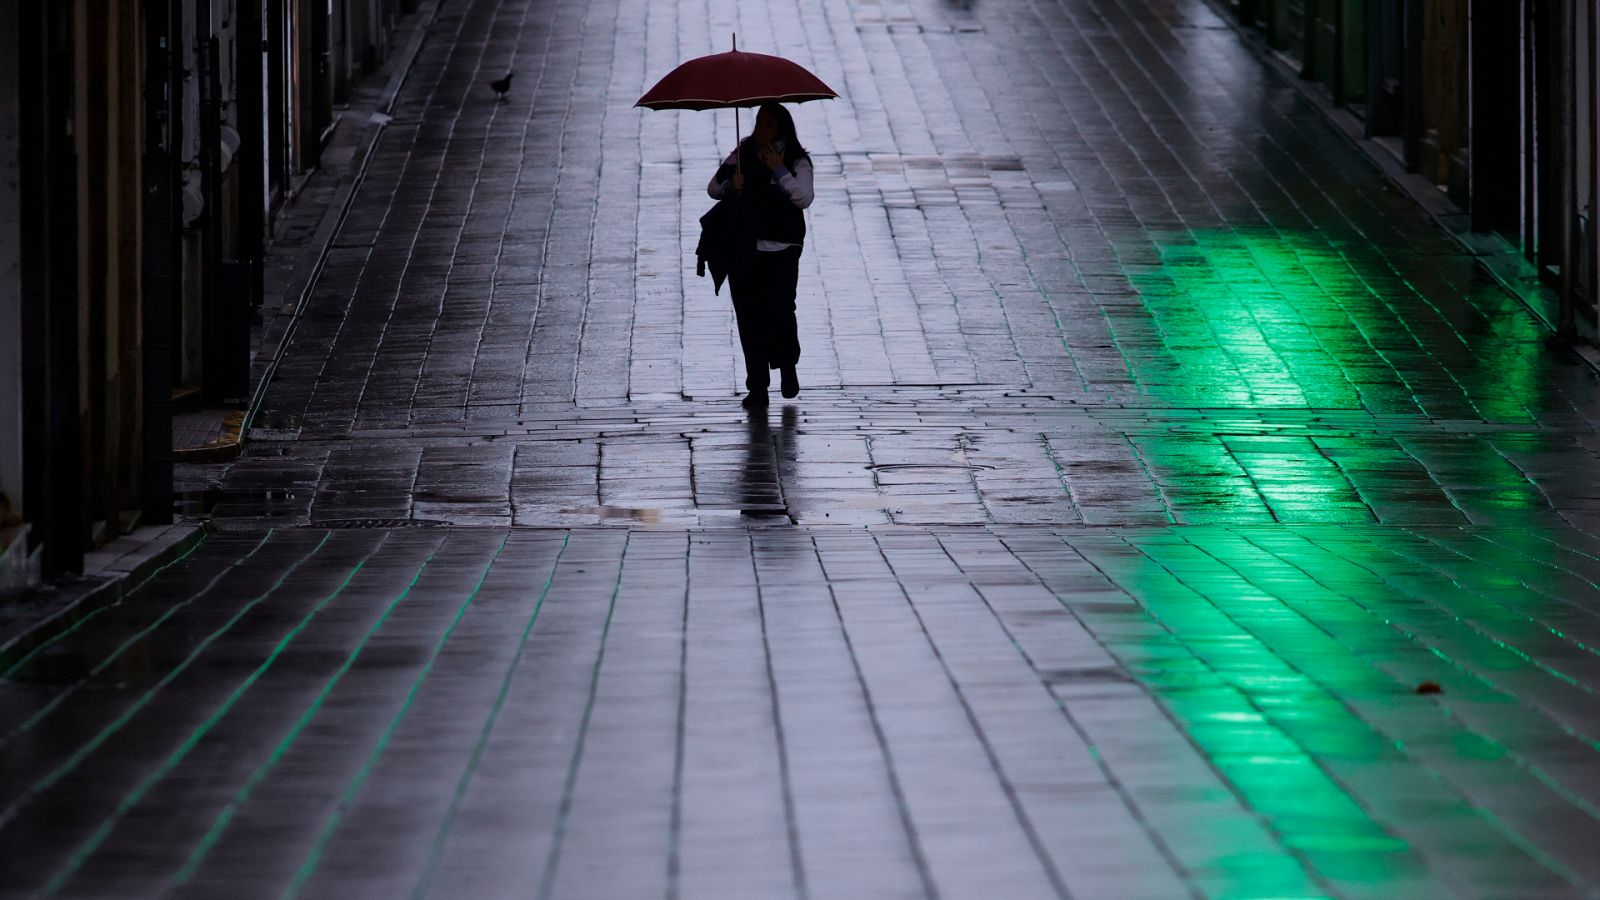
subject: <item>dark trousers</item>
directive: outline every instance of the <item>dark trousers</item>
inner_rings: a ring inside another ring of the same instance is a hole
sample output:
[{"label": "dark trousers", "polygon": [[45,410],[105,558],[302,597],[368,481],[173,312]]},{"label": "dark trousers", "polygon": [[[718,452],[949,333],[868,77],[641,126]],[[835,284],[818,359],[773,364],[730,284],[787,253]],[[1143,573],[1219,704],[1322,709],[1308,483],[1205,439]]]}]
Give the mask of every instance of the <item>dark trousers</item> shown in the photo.
[{"label": "dark trousers", "polygon": [[729,273],[730,287],[747,373],[746,387],[752,392],[766,391],[770,383],[768,369],[794,366],[800,357],[795,310],[798,264],[802,251],[802,247],[793,247],[780,251],[754,251]]}]

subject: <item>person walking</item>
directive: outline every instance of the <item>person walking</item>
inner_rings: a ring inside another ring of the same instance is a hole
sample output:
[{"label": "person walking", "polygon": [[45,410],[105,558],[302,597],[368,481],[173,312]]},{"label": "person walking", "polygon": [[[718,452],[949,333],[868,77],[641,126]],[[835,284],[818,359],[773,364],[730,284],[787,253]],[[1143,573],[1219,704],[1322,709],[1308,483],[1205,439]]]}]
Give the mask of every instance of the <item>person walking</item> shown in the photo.
[{"label": "person walking", "polygon": [[731,192],[755,238],[753,250],[736,258],[728,275],[747,375],[747,393],[740,404],[748,410],[767,407],[771,368],[780,370],[782,396],[797,397],[800,388],[796,368],[801,351],[795,314],[798,267],[807,228],[803,212],[813,201],[813,166],[796,135],[792,116],[781,104],[767,103],[759,107],[751,135],[740,143],[717,170],[708,185],[708,195],[720,201]]}]

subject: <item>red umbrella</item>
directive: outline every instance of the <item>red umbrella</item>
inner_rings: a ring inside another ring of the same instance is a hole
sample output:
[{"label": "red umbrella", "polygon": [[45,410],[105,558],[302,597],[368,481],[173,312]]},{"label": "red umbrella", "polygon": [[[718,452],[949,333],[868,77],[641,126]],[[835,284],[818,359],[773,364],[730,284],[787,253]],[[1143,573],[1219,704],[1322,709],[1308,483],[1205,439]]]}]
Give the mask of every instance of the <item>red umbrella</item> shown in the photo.
[{"label": "red umbrella", "polygon": [[769,102],[792,102],[836,98],[838,94],[800,65],[780,57],[737,51],[735,37],[732,51],[692,59],[677,66],[636,102],[635,106],[653,109],[685,109],[696,110],[734,108],[736,112],[736,133],[738,129],[738,107],[754,107]]},{"label": "red umbrella", "polygon": [[652,109],[683,109],[698,110],[757,106],[769,102],[792,102],[836,98],[838,94],[800,65],[779,57],[736,50],[695,58],[681,64],[669,73],[636,102],[636,106]]}]

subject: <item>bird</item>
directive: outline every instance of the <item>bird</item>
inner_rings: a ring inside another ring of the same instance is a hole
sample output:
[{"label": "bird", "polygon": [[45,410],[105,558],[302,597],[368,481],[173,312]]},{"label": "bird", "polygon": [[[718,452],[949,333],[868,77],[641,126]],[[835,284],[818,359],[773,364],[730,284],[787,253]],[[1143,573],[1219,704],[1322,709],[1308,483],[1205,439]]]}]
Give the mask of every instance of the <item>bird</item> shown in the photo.
[{"label": "bird", "polygon": [[508,72],[503,78],[491,81],[489,85],[499,99],[505,96],[509,89],[514,73]]}]

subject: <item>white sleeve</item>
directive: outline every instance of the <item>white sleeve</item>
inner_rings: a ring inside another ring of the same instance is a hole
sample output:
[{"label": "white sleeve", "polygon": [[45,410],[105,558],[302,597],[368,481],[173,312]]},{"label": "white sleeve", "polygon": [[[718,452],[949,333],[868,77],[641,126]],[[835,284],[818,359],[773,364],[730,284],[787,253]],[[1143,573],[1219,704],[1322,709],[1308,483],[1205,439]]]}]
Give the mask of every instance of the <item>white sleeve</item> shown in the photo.
[{"label": "white sleeve", "polygon": [[779,176],[778,183],[798,209],[807,209],[814,199],[813,166],[807,157],[796,162],[794,170]]}]

